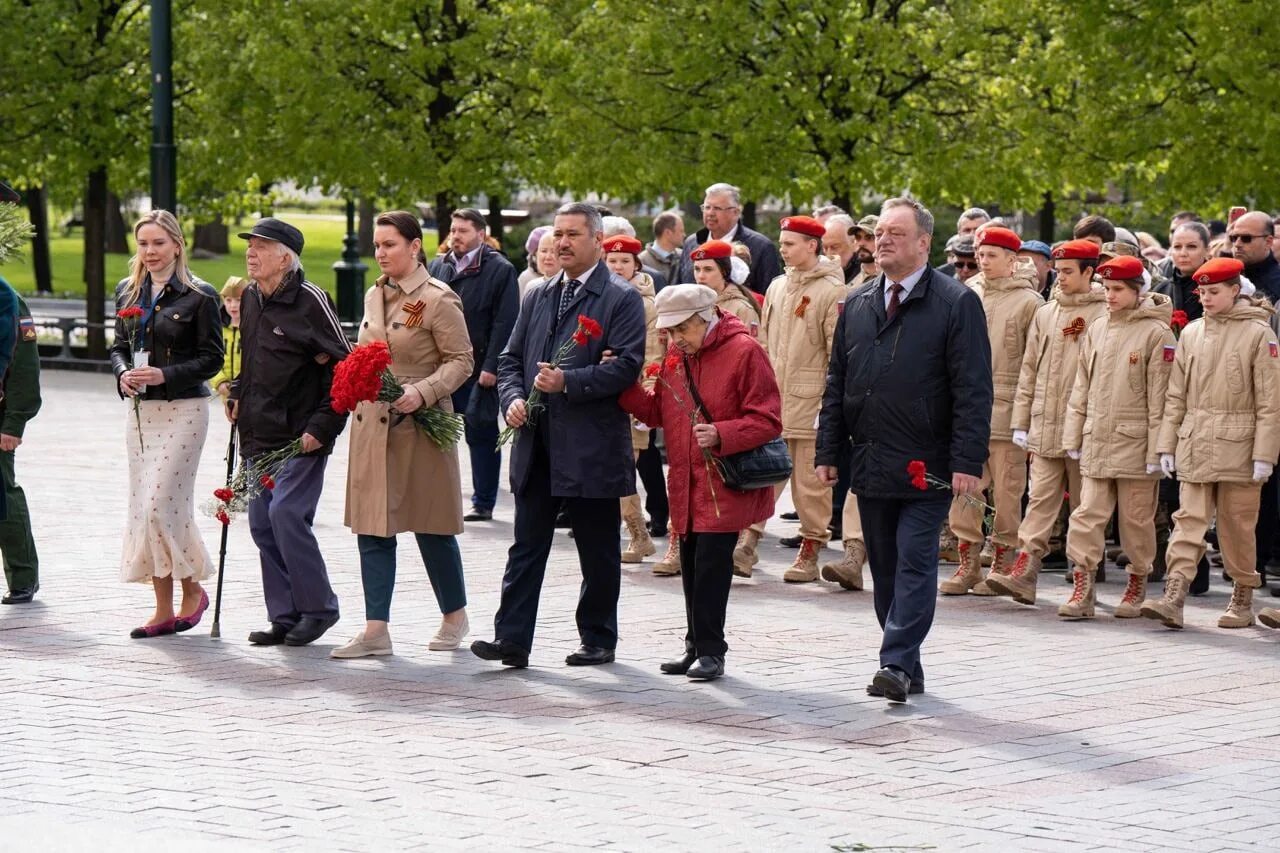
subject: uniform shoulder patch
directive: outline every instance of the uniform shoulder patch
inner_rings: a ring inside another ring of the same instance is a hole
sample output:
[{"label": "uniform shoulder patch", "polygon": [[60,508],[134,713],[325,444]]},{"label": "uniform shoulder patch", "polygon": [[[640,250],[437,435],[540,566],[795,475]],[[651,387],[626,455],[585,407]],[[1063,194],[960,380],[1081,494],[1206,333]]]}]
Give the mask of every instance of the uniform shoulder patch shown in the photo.
[{"label": "uniform shoulder patch", "polygon": [[1268,343],[1269,349],[1269,353],[1272,358],[1280,357],[1280,344],[1275,341],[1272,341]]},{"label": "uniform shoulder patch", "polygon": [[37,339],[37,331],[32,317],[19,317],[19,325],[20,339],[23,341],[33,341]]},{"label": "uniform shoulder patch", "polygon": [[1164,345],[1163,350],[1163,361],[1167,363],[1175,361],[1176,351],[1176,345]]}]

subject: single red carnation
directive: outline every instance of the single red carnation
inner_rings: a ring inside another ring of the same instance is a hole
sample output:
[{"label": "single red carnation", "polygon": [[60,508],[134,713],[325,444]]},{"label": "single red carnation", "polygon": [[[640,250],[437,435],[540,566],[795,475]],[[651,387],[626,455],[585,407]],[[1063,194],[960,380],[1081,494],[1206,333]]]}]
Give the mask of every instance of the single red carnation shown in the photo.
[{"label": "single red carnation", "polygon": [[214,496],[219,500],[225,502],[223,503],[230,502],[234,497],[234,492],[228,488],[219,488],[214,491]]},{"label": "single red carnation", "polygon": [[225,511],[220,509],[215,514],[215,518],[225,526],[230,525],[230,519],[228,515]]},{"label": "single red carnation", "polygon": [[578,346],[586,346],[590,337],[581,329],[580,329],[572,334],[572,339]]},{"label": "single red carnation", "polygon": [[680,357],[674,354],[670,354],[665,360],[665,369],[672,372],[678,371],[681,361]]},{"label": "single red carnation", "polygon": [[912,477],[923,477],[927,471],[925,463],[920,460],[911,460],[907,467],[908,474]]},{"label": "single red carnation", "polygon": [[599,337],[602,335],[602,327],[597,321],[585,315],[578,315],[578,324],[581,330],[583,330],[588,338]]},{"label": "single red carnation", "polygon": [[915,488],[921,490],[928,490],[928,484],[924,476],[916,476],[911,479],[911,485]]},{"label": "single red carnation", "polygon": [[1188,325],[1189,321],[1187,313],[1182,310],[1175,310],[1172,314],[1170,324],[1172,330],[1178,331]]},{"label": "single red carnation", "polygon": [[272,490],[275,488],[276,484],[275,480],[269,475],[264,474],[260,479],[261,485],[268,490]]},{"label": "single red carnation", "polygon": [[138,306],[131,306],[120,310],[117,313],[117,317],[124,319],[137,319],[142,317],[144,313],[143,309]]},{"label": "single red carnation", "polygon": [[647,365],[644,369],[644,375],[648,378],[654,378],[658,376],[663,366],[655,362]]}]

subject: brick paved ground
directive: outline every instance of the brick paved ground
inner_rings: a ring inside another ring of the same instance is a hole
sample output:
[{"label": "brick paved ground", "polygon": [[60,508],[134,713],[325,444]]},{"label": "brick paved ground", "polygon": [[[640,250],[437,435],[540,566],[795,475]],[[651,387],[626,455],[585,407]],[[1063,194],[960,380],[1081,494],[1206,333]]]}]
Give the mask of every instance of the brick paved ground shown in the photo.
[{"label": "brick paved ground", "polygon": [[[682,614],[679,580],[653,578],[643,566],[624,571],[618,664],[571,670],[561,660],[577,643],[572,620],[578,573],[570,540],[557,539],[531,669],[511,672],[459,653],[426,651],[438,617],[418,559],[406,552],[394,615],[395,658],[331,662],[327,652],[359,629],[362,608],[354,539],[341,525],[345,448],[333,460],[317,527],[346,615],[333,632],[311,648],[253,648],[244,636],[264,623],[254,551],[243,521],[232,527],[222,641],[209,639],[207,622],[191,634],[141,643],[126,635],[149,614],[149,589],[116,582],[124,481],[121,447],[126,410],[102,376],[46,373],[46,407],[19,453],[19,473],[30,493],[43,560],[43,587],[37,606],[0,608],[0,848],[130,850],[159,845],[197,850],[582,848],[788,850],[876,849],[1141,850],[1275,849],[1280,793],[1280,633],[1260,628],[1229,632],[1212,627],[1228,596],[1223,583],[1189,606],[1186,632],[1109,618],[1121,582],[1106,583],[1098,621],[1064,625],[1053,613],[1068,587],[1052,576],[1038,609],[976,598],[942,601],[927,652],[930,694],[896,709],[862,693],[875,664],[878,633],[868,593],[845,593],[829,585],[787,586],[779,580],[791,553],[766,540],[762,570],[732,591],[728,677],[702,686],[659,674],[656,664],[679,651]],[[475,636],[489,637],[511,521],[511,500],[504,494],[494,524],[472,526],[462,540]],[[219,485],[226,432],[216,421],[199,476],[200,495]],[[215,552],[217,524],[201,519]]]}]

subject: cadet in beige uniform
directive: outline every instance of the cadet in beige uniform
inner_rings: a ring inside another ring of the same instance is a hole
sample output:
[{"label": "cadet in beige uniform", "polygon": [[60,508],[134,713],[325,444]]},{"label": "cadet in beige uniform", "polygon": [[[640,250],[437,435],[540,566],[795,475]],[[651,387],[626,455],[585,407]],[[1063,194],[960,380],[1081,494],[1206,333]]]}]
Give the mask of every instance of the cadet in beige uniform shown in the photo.
[{"label": "cadet in beige uniform", "polygon": [[[1256,569],[1255,536],[1262,484],[1270,477],[1280,451],[1280,346],[1269,322],[1273,312],[1266,299],[1241,294],[1243,263],[1233,258],[1214,258],[1193,273],[1205,314],[1183,330],[1173,365],[1158,445],[1161,468],[1168,477],[1178,473],[1180,509],[1173,516],[1175,526],[1167,550],[1168,573],[1163,598],[1144,601],[1140,613],[1171,628],[1183,628],[1183,604],[1205,548],[1204,535],[1216,516],[1219,547],[1234,588],[1228,608],[1217,623],[1222,629],[1253,626],[1252,593],[1262,582]],[[1269,616],[1264,622],[1276,628],[1278,621]]]},{"label": "cadet in beige uniform", "polygon": [[[783,574],[786,582],[813,582],[819,578],[818,554],[829,537],[832,490],[817,477],[815,466],[817,421],[822,399],[835,327],[846,292],[840,265],[821,254],[821,240],[826,228],[810,217],[798,216],[782,219],[779,246],[787,270],[772,281],[765,298],[760,335],[775,370],[782,397],[783,434],[792,458],[793,472],[790,481],[793,500],[800,519],[801,547],[791,567]],[[759,523],[743,533],[735,553],[735,567],[748,572],[758,559],[755,550],[764,525]]]},{"label": "cadet in beige uniform", "polygon": [[1052,250],[1057,285],[1054,298],[1035,312],[1023,361],[1011,421],[1013,443],[1032,453],[1029,503],[1018,532],[1020,550],[1008,574],[993,571],[986,580],[991,588],[1024,604],[1035,604],[1037,577],[1066,493],[1073,511],[1079,506],[1081,486],[1080,462],[1067,456],[1062,440],[1066,411],[1079,363],[1079,355],[1088,326],[1106,312],[1104,289],[1092,280],[1100,257],[1096,243],[1073,239]]},{"label": "cadet in beige uniform", "polygon": [[[982,297],[991,345],[994,393],[988,461],[984,469],[981,489],[990,485],[995,514],[992,535],[994,552],[991,572],[1006,571],[1016,545],[1022,498],[1026,488],[1026,450],[1013,443],[1011,420],[1028,334],[1036,311],[1043,305],[1033,263],[1017,256],[1022,240],[1010,229],[992,226],[979,230],[977,256],[982,272],[966,283]],[[971,590],[984,596],[997,594],[981,577],[981,560],[984,538],[984,507],[969,498],[955,498],[949,514],[949,525],[959,544],[960,564],[952,578],[942,582],[938,590],[945,595],[962,595]]]},{"label": "cadet in beige uniform", "polygon": [[1095,609],[1094,577],[1104,554],[1105,527],[1118,506],[1120,543],[1130,558],[1127,588],[1113,615],[1119,618],[1137,617],[1156,552],[1154,523],[1159,469],[1156,447],[1163,414],[1165,395],[1175,351],[1175,339],[1169,325],[1172,313],[1170,300],[1162,294],[1144,293],[1143,264],[1137,257],[1118,256],[1099,265],[1098,272],[1105,285],[1108,314],[1092,323],[1087,330],[1064,429],[1063,444],[1071,458],[1079,459],[1083,480],[1080,506],[1071,514],[1066,551],[1075,568],[1072,598],[1058,610],[1063,619],[1093,618]]}]

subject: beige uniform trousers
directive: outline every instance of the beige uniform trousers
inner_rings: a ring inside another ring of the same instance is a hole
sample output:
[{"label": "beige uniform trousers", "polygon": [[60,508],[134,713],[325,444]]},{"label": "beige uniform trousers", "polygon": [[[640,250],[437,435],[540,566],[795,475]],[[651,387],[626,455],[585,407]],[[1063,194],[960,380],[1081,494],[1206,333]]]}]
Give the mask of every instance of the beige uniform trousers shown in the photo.
[{"label": "beige uniform trousers", "polygon": [[846,544],[856,541],[864,541],[861,521],[856,494],[849,493],[846,497],[842,515],[842,542]]},{"label": "beige uniform trousers", "polygon": [[1127,569],[1129,575],[1150,575],[1156,553],[1156,539],[1154,522],[1159,482],[1153,479],[1096,479],[1085,476],[1082,483],[1080,505],[1071,513],[1067,538],[1067,556],[1075,566],[1090,571],[1096,570],[1104,556],[1106,526],[1114,511],[1118,510],[1119,538],[1122,548],[1131,561]]},{"label": "beige uniform trousers", "polygon": [[1255,566],[1256,558],[1255,528],[1259,513],[1261,484],[1256,482],[1189,483],[1182,482],[1179,489],[1180,509],[1173,514],[1174,529],[1169,540],[1166,555],[1168,573],[1179,574],[1189,582],[1195,578],[1198,564],[1205,551],[1205,534],[1216,513],[1218,539],[1225,570],[1232,580],[1246,586],[1257,587],[1262,582]]},{"label": "beige uniform trousers", "polygon": [[[832,489],[819,480],[816,473],[816,439],[786,439],[793,466],[790,482],[793,502],[800,520],[800,534],[803,538],[817,541],[824,544],[829,540],[832,508]],[[764,523],[759,523],[749,528],[759,534],[764,533]],[[775,487],[775,497],[780,496],[787,483],[782,483]]]},{"label": "beige uniform trousers", "polygon": [[1079,461],[1067,457],[1049,458],[1037,454],[1032,457],[1030,479],[1030,493],[1026,512],[1018,531],[1020,549],[1037,558],[1043,558],[1048,550],[1048,542],[1061,510],[1064,491],[1068,492],[1070,509],[1074,512],[1080,504],[1081,477]]},{"label": "beige uniform trousers", "polygon": [[[993,537],[998,544],[1013,548],[1017,544],[1022,498],[1027,485],[1026,451],[1009,441],[992,441],[989,446],[989,458],[983,470],[980,489],[991,486],[992,498],[991,503],[995,510]],[[981,543],[985,539],[983,525],[985,510],[975,502],[962,498],[955,498],[952,503],[948,520],[952,531],[960,542]]]}]

